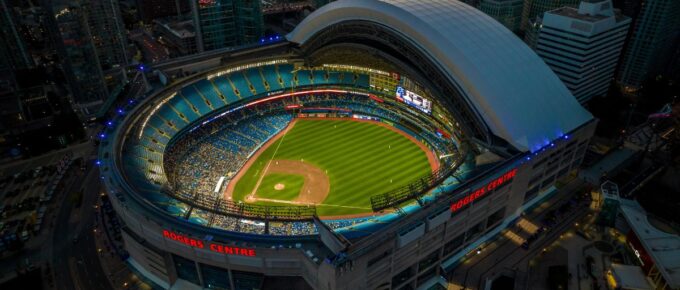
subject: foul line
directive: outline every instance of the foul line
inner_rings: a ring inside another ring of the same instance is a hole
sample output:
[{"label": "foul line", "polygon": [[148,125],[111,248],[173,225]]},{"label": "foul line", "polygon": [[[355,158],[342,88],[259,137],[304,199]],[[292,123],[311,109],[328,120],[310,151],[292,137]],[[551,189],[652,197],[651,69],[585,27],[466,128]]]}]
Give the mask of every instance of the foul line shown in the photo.
[{"label": "foul line", "polygon": [[[252,192],[247,196],[246,197],[246,201],[254,201],[258,200],[255,197],[256,192],[260,185],[267,171],[270,166],[272,161],[276,155],[287,134],[290,129],[292,129],[292,126],[288,127],[284,128],[284,130],[286,130],[280,140],[272,156],[265,167],[260,176]],[[294,125],[294,123],[290,125]],[[291,121],[294,122],[295,120]]]}]

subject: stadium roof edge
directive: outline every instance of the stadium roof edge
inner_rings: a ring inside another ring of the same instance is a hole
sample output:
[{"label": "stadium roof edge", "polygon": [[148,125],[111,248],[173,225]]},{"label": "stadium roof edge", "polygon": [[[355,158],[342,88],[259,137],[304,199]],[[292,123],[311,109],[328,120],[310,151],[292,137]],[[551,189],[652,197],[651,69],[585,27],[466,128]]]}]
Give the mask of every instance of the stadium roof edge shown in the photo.
[{"label": "stadium roof edge", "polygon": [[363,20],[390,27],[415,44],[429,56],[442,65],[448,78],[460,87],[464,96],[482,118],[493,134],[502,138],[520,151],[535,151],[592,119],[592,115],[581,106],[547,65],[528,47],[510,31],[490,17],[474,8],[455,0],[414,1],[410,0],[341,0],[326,5],[309,15],[286,37],[289,41],[302,45],[317,33],[335,24],[347,21]]}]

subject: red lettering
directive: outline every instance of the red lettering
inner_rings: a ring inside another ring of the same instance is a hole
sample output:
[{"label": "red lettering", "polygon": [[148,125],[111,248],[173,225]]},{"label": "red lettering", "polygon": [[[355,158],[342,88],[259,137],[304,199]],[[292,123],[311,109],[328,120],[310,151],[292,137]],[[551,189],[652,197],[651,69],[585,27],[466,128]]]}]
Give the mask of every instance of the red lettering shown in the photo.
[{"label": "red lettering", "polygon": [[[215,252],[234,255],[255,256],[255,250],[251,249],[235,247],[226,246],[218,244],[209,243],[208,246],[209,250]],[[163,230],[163,236],[169,239],[171,239],[189,246],[202,249],[206,247],[206,244],[202,240],[190,238],[190,237],[178,234],[168,230]]]},{"label": "red lettering", "polygon": [[464,206],[470,203],[483,196],[488,192],[490,192],[505,183],[512,179],[517,173],[517,169],[516,168],[491,181],[484,186],[481,187],[466,196],[451,204],[450,209],[453,212],[460,210]]},{"label": "red lettering", "polygon": [[233,254],[233,249],[232,247],[224,246],[224,253],[229,254]]}]

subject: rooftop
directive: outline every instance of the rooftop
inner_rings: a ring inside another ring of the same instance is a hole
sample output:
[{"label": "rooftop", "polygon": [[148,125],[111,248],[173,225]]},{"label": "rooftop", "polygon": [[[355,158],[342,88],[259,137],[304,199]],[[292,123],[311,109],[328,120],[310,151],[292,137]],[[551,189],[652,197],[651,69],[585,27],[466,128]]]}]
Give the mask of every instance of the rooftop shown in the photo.
[{"label": "rooftop", "polygon": [[608,18],[610,16],[603,15],[599,15],[580,14],[578,9],[570,7],[562,7],[548,12],[550,13],[558,15],[590,22],[595,22],[603,20]]},{"label": "rooftop", "polygon": [[676,288],[680,287],[680,236],[668,233],[659,229],[650,223],[647,213],[637,202],[626,200],[621,200],[621,211],[623,215],[647,252],[650,255],[659,271],[671,288]]}]

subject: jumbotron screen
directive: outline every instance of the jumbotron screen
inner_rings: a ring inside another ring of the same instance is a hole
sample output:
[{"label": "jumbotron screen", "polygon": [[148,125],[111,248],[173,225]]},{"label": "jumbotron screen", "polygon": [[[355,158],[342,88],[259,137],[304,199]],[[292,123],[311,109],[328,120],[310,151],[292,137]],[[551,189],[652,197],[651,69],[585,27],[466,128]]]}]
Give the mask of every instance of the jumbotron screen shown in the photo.
[{"label": "jumbotron screen", "polygon": [[419,95],[400,86],[397,86],[396,91],[396,97],[398,100],[410,105],[428,114],[431,114],[431,109],[432,103],[430,100],[426,99]]}]

